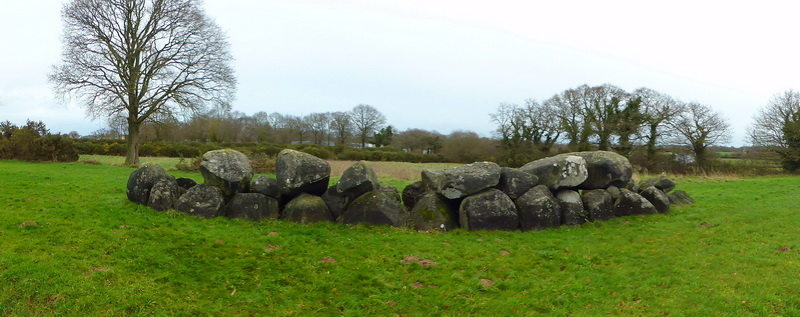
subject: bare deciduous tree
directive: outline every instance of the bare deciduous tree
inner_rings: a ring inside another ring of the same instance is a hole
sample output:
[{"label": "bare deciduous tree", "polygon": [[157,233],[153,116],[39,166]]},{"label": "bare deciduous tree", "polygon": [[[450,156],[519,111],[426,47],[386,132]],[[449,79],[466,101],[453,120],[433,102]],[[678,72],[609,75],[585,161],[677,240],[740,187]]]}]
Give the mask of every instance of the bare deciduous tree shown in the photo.
[{"label": "bare deciduous tree", "polygon": [[700,169],[704,170],[708,167],[707,147],[714,145],[720,145],[726,143],[730,140],[730,124],[720,113],[715,111],[708,106],[697,103],[688,103],[685,110],[676,116],[670,123],[677,135],[674,141],[687,145],[691,148],[695,156],[696,162]]},{"label": "bare deciduous tree", "polygon": [[367,140],[374,131],[381,125],[385,124],[386,120],[385,116],[372,106],[364,104],[358,104],[351,112],[351,118],[355,127],[359,134],[362,148],[366,147]]},{"label": "bare deciduous tree", "polygon": [[788,170],[794,171],[800,168],[800,148],[797,143],[797,126],[800,124],[798,116],[800,112],[800,92],[793,90],[788,90],[780,94],[775,94],[766,106],[759,111],[754,118],[753,124],[748,128],[747,132],[751,143],[755,146],[763,147],[778,154],[782,162],[783,167]]},{"label": "bare deciduous tree", "polygon": [[330,122],[329,113],[311,113],[303,118],[306,122],[308,126],[308,130],[311,132],[314,144],[321,144],[324,139],[325,134],[328,130],[328,125]]},{"label": "bare deciduous tree", "polygon": [[127,121],[127,150],[126,164],[138,164],[139,128],[153,114],[201,109],[206,102],[225,103],[232,98],[236,81],[230,63],[229,45],[221,29],[206,16],[198,0],[72,0],[64,5],[62,12],[64,26],[62,63],[54,67],[50,79],[58,94],[77,98],[86,106],[87,114],[93,117],[124,115]]},{"label": "bare deciduous tree", "polygon": [[766,106],[759,111],[754,118],[754,122],[748,130],[748,135],[753,146],[761,146],[771,148],[787,148],[786,140],[784,136],[784,128],[787,122],[789,122],[794,114],[800,111],[800,92],[792,90],[788,90],[781,94],[775,94]]},{"label": "bare deciduous tree", "polygon": [[639,88],[633,92],[634,96],[640,98],[641,102],[640,106],[646,131],[645,135],[647,151],[647,159],[650,163],[655,160],[656,150],[656,146],[659,139],[665,137],[670,130],[665,125],[674,117],[684,111],[684,104],[665,94],[663,94],[648,88]]},{"label": "bare deciduous tree", "polygon": [[331,120],[329,126],[336,137],[338,145],[344,145],[351,134],[353,129],[353,124],[350,113],[344,112],[335,112],[330,115]]}]

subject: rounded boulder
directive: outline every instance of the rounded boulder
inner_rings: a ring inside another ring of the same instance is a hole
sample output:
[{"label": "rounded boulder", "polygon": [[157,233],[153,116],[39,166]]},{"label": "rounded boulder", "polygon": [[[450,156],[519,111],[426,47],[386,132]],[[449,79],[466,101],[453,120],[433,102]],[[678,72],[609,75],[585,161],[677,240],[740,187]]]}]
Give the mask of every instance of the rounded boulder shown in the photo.
[{"label": "rounded boulder", "polygon": [[534,230],[539,230],[561,226],[561,214],[560,205],[546,185],[537,185],[520,197],[515,203],[519,211],[520,225],[523,231]]},{"label": "rounded boulder", "polygon": [[155,163],[146,163],[132,172],[127,183],[126,189],[126,193],[129,200],[135,203],[143,205],[147,205],[149,201],[151,189],[156,183],[167,177],[166,171],[159,165]]},{"label": "rounded boulder", "polygon": [[263,176],[257,176],[252,182],[250,186],[250,193],[258,193],[276,199],[280,198],[280,188],[276,179],[261,175]]},{"label": "rounded boulder", "polygon": [[411,223],[414,229],[420,231],[429,231],[434,230],[449,231],[458,227],[458,223],[456,219],[456,211],[450,208],[450,205],[439,195],[433,192],[426,192],[419,198],[410,213],[410,217]]},{"label": "rounded boulder", "polygon": [[232,197],[226,208],[226,216],[232,219],[241,218],[256,221],[269,218],[274,219],[279,217],[279,205],[277,199],[258,193],[238,193]]},{"label": "rounded boulder", "polygon": [[567,153],[566,155],[572,155],[581,157],[586,161],[587,179],[578,186],[578,188],[590,190],[593,189],[602,189],[611,186],[623,187],[631,181],[633,169],[631,163],[626,157],[614,152],[606,151],[588,151],[584,152]]},{"label": "rounded boulder", "polygon": [[513,201],[506,195],[502,192],[496,189],[488,189],[479,193],[469,196],[462,201],[459,210],[459,221],[462,228],[469,230],[516,230],[519,225],[519,220],[516,208]]},{"label": "rounded boulder", "polygon": [[333,215],[332,215],[327,206],[321,197],[307,194],[301,194],[293,199],[284,207],[281,218],[287,220],[305,224],[326,221],[330,222],[334,221]]},{"label": "rounded boulder", "polygon": [[495,186],[499,183],[501,169],[496,163],[488,162],[477,162],[444,170],[443,174],[444,178],[442,183],[439,186],[438,191],[445,197],[449,199],[459,199]]},{"label": "rounded boulder", "polygon": [[362,223],[372,225],[388,225],[396,227],[404,227],[407,225],[408,213],[398,200],[388,196],[379,190],[376,190],[362,195],[354,201],[350,202],[344,213],[339,217],[337,221],[344,224],[357,224]]},{"label": "rounded boulder", "polygon": [[562,188],[573,188],[582,184],[588,177],[586,162],[582,156],[562,154],[551,157],[545,158],[528,163],[520,168],[520,170],[537,176],[539,184],[547,186],[550,190],[556,190]]},{"label": "rounded boulder", "polygon": [[193,216],[212,218],[225,215],[225,200],[220,189],[217,187],[204,184],[200,184],[191,188],[183,195],[179,199],[175,206],[175,211],[183,212]]},{"label": "rounded boulder", "polygon": [[361,161],[356,163],[344,171],[336,187],[338,192],[348,197],[352,200],[368,192],[378,189],[380,185],[379,185],[376,174],[373,169],[364,162]]},{"label": "rounded boulder", "polygon": [[328,162],[309,154],[289,149],[285,149],[279,153],[276,159],[276,176],[278,184],[281,189],[281,194],[282,198],[290,198],[303,193],[320,196],[327,190],[331,169]]},{"label": "rounded boulder", "polygon": [[203,161],[200,165],[200,171],[204,179],[205,184],[219,188],[225,198],[229,199],[237,193],[245,193],[249,191],[250,182],[253,175],[252,167],[248,158],[243,153],[233,150],[225,149],[206,152],[202,157]]},{"label": "rounded boulder", "polygon": [[179,198],[181,189],[178,184],[175,178],[168,174],[167,177],[160,179],[151,189],[147,206],[158,211],[165,211],[171,209],[173,209],[175,204]]}]

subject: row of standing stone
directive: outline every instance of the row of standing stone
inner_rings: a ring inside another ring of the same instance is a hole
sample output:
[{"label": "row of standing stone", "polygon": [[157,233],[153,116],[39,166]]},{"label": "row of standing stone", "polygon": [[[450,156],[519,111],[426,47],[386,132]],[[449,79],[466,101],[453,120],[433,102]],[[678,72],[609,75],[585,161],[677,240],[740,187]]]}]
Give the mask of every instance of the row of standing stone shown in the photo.
[{"label": "row of standing stone", "polygon": [[667,213],[671,203],[693,203],[685,192],[673,191],[674,183],[664,177],[647,180],[637,185],[631,181],[632,169],[627,159],[615,153],[602,151],[569,153],[531,162],[519,169],[501,168],[495,163],[479,162],[440,171],[427,170],[422,172],[422,180],[406,187],[401,195],[394,186],[381,186],[373,169],[363,162],[359,162],[347,169],[335,185],[328,187],[330,179],[330,166],[326,161],[305,153],[286,149],[276,157],[276,179],[260,176],[254,178],[247,156],[232,150],[218,150],[205,153],[200,168],[205,183],[197,184],[191,179],[171,177],[159,165],[147,164],[134,171],[128,181],[127,194],[131,201],[159,210],[174,209],[192,215],[210,218],[222,216],[255,220],[279,218],[302,223],[332,221],[347,224],[389,225],[399,227],[410,226],[418,230],[450,230],[460,227],[470,230],[532,230],[640,214]]}]

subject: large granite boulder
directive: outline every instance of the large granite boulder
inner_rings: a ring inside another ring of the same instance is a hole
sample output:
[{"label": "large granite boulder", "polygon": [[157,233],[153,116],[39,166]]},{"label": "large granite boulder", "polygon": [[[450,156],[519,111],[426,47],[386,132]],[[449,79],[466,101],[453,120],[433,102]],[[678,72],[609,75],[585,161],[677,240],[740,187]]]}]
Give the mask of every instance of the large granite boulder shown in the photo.
[{"label": "large granite boulder", "polygon": [[277,181],[281,189],[281,194],[282,198],[290,198],[302,193],[306,193],[314,195],[321,195],[327,190],[329,181],[331,168],[328,162],[309,154],[293,150],[285,149],[278,154],[276,161],[276,175]]},{"label": "large granite boulder", "polygon": [[567,153],[566,155],[573,155],[582,157],[585,160],[588,176],[586,180],[577,187],[581,189],[603,189],[612,185],[621,187],[631,181],[633,169],[631,163],[626,157],[614,152],[606,151],[588,151],[584,152]]},{"label": "large granite boulder", "polygon": [[345,210],[350,200],[347,196],[337,191],[337,186],[333,184],[321,197],[327,206],[332,215],[334,219],[338,219]]},{"label": "large granite boulder", "polygon": [[457,213],[444,198],[437,194],[429,191],[423,194],[416,202],[410,213],[410,220],[414,229],[421,231],[427,231],[436,230],[449,231],[458,227],[457,217]]},{"label": "large granite boulder", "polygon": [[486,162],[477,162],[444,170],[444,180],[437,189],[444,196],[449,199],[459,199],[495,186],[499,183],[501,169],[496,163]]},{"label": "large granite boulder", "polygon": [[234,195],[241,192],[245,193],[249,191],[250,182],[253,175],[252,167],[247,156],[240,152],[227,149],[206,152],[203,156],[203,161],[200,165],[200,171],[204,179],[204,183],[207,185],[218,187],[226,199],[230,199]]},{"label": "large granite boulder", "polygon": [[516,208],[513,201],[506,195],[502,192],[496,189],[487,189],[479,193],[466,197],[462,202],[459,209],[459,221],[462,228],[469,230],[516,230],[519,226],[519,220]]},{"label": "large granite boulder", "polygon": [[561,226],[561,214],[560,205],[546,185],[537,185],[517,199],[515,203],[519,213],[520,225],[523,231],[532,230],[539,230]]},{"label": "large granite boulder", "polygon": [[654,186],[649,186],[651,187],[644,188],[639,194],[653,204],[653,205],[659,213],[663,213],[665,214],[669,213],[669,209],[670,205],[669,197],[662,191]]},{"label": "large granite boulder", "polygon": [[668,194],[668,197],[671,204],[676,205],[687,205],[694,204],[695,202],[685,191],[681,190],[675,190]]},{"label": "large granite boulder", "polygon": [[539,184],[547,186],[550,190],[556,190],[562,188],[573,188],[582,184],[588,177],[588,173],[585,159],[581,156],[562,154],[551,157],[545,158],[528,163],[520,168],[520,170],[537,176]]},{"label": "large granite boulder", "polygon": [[508,196],[514,201],[538,184],[538,176],[516,169],[504,167],[501,170],[499,181],[496,187]]},{"label": "large granite boulder", "polygon": [[167,177],[165,170],[159,165],[155,163],[147,163],[132,172],[127,183],[126,189],[126,193],[129,200],[137,204],[146,205],[148,204],[151,190],[154,185],[161,180]]},{"label": "large granite boulder", "polygon": [[353,200],[362,195],[368,192],[378,189],[379,187],[377,176],[373,169],[361,160],[345,170],[337,185],[337,191],[342,194]]},{"label": "large granite boulder", "polygon": [[187,193],[181,196],[175,206],[175,210],[181,212],[194,216],[209,218],[223,216],[225,211],[225,200],[221,191],[218,187],[205,184],[200,184],[188,190]]},{"label": "large granite boulder", "polygon": [[257,221],[270,218],[275,220],[279,215],[279,207],[278,200],[275,198],[266,196],[259,193],[238,193],[232,197],[226,208],[226,216],[232,219],[239,218]]},{"label": "large granite boulder", "polygon": [[334,219],[326,204],[321,197],[303,193],[291,200],[283,209],[281,218],[287,220],[305,224],[316,222],[327,221],[332,222]]},{"label": "large granite boulder", "polygon": [[168,174],[167,177],[163,178],[153,185],[150,191],[150,194],[147,206],[158,211],[165,211],[171,209],[173,209],[175,204],[181,195],[180,194],[181,189],[178,184],[175,178]]},{"label": "large granite boulder", "polygon": [[645,214],[657,214],[658,212],[654,205],[649,201],[640,195],[634,192],[624,188],[620,189],[620,196],[616,200],[614,206],[614,215],[617,217]]},{"label": "large granite boulder", "polygon": [[257,176],[252,182],[250,186],[250,193],[258,193],[272,198],[279,199],[280,197],[280,187],[276,179],[261,175],[263,176]]},{"label": "large granite boulder", "polygon": [[402,203],[402,198],[400,193],[397,189],[397,188],[391,185],[379,185],[379,186],[378,190],[382,192],[386,195],[396,200],[401,203]]},{"label": "large granite boulder", "polygon": [[665,193],[669,193],[671,191],[676,187],[675,183],[671,180],[663,176],[658,177],[646,179],[640,182],[639,187],[643,189],[648,187],[653,186],[658,189]]},{"label": "large granite boulder", "polygon": [[379,190],[376,190],[362,195],[350,203],[345,211],[337,220],[339,223],[348,224],[358,224],[360,223],[374,225],[388,225],[398,227],[406,227],[408,219],[408,213],[398,200],[388,196]]},{"label": "large granite boulder", "polygon": [[405,206],[409,209],[413,209],[417,201],[427,190],[427,189],[422,181],[418,181],[408,185],[403,189],[402,194],[402,201]]},{"label": "large granite boulder", "polygon": [[424,186],[428,190],[435,191],[439,191],[439,189],[443,187],[445,180],[445,176],[443,170],[423,170],[421,173],[421,180]]},{"label": "large granite boulder", "polygon": [[[614,200],[609,192],[603,189],[597,189],[595,190],[585,190],[581,196],[582,202],[587,213],[591,221],[604,221],[614,218]],[[620,191],[617,189],[618,195]]]},{"label": "large granite boulder", "polygon": [[565,225],[579,225],[587,222],[588,215],[584,208],[580,194],[576,191],[572,190],[560,190],[554,195],[559,204],[561,212],[561,223]]}]

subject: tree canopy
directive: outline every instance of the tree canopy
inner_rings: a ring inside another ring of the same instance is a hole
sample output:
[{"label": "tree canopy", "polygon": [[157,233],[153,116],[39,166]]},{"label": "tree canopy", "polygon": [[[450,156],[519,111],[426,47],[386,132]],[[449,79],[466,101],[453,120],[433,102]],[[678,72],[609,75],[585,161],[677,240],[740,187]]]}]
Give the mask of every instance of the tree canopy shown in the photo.
[{"label": "tree canopy", "polygon": [[218,26],[206,16],[198,0],[73,0],[66,3],[61,11],[64,24],[62,62],[55,66],[50,78],[58,94],[76,98],[83,104],[89,116],[96,117],[125,116],[127,124],[127,138],[128,152],[125,164],[138,164],[138,139],[140,126],[147,120],[152,120],[157,113],[169,118],[181,111],[195,111],[203,108],[207,103],[227,104],[232,100],[236,82],[233,70],[230,65],[232,58],[227,40]]}]

